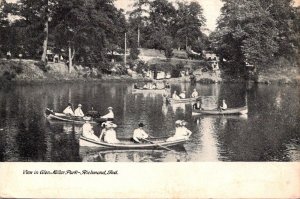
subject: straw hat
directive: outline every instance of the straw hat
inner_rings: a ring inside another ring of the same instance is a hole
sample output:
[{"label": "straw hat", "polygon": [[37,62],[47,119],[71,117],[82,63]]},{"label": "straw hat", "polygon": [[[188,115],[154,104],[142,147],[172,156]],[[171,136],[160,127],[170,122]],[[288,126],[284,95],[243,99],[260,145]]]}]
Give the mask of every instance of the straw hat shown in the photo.
[{"label": "straw hat", "polygon": [[111,128],[115,128],[118,126],[111,121],[107,121],[103,123],[102,122],[102,127]]},{"label": "straw hat", "polygon": [[175,125],[181,125],[182,121],[181,120],[177,120],[175,123]]},{"label": "straw hat", "polygon": [[113,110],[113,108],[111,107],[106,108],[109,110]]},{"label": "straw hat", "polygon": [[82,107],[82,105],[80,104],[78,104],[78,107]]}]

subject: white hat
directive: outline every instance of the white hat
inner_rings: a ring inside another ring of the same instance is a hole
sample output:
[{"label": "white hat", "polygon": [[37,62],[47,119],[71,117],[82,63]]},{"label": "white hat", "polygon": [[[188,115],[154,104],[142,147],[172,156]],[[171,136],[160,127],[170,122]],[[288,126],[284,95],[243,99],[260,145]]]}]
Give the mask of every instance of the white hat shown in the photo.
[{"label": "white hat", "polygon": [[83,120],[88,121],[92,120],[90,119],[92,118],[88,116],[84,116],[83,119]]},{"label": "white hat", "polygon": [[101,124],[103,125],[100,126],[104,127],[104,126],[108,128],[115,128],[118,126],[111,121],[107,121]]},{"label": "white hat", "polygon": [[82,105],[80,104],[78,104],[78,107],[82,107]]},{"label": "white hat", "polygon": [[188,123],[186,121],[182,120],[181,123],[182,126],[184,126]]},{"label": "white hat", "polygon": [[114,109],[111,107],[106,108],[109,110],[110,110]]},{"label": "white hat", "polygon": [[180,125],[181,125],[182,120],[181,122],[181,120],[177,120],[175,123],[175,124]]}]

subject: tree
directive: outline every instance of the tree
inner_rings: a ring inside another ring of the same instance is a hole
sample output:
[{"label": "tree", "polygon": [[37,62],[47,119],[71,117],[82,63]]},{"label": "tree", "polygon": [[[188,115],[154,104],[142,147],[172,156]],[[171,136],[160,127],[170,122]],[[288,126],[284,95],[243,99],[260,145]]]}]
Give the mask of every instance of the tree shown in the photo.
[{"label": "tree", "polygon": [[164,49],[162,45],[163,43],[163,38],[166,36],[172,36],[172,32],[169,30],[172,30],[172,27],[175,23],[176,14],[176,10],[174,6],[169,2],[166,0],[155,0],[150,3],[149,18],[149,25],[147,26],[146,35],[147,45],[148,47],[162,50]]},{"label": "tree", "polygon": [[135,0],[133,7],[134,9],[130,12],[129,17],[129,22],[131,29],[135,30],[137,33],[137,47],[140,47],[141,28],[143,30],[144,27],[146,22],[148,13],[148,9],[145,8],[145,7],[150,5],[149,0]]},{"label": "tree", "polygon": [[200,29],[205,23],[205,19],[203,15],[203,10],[199,3],[194,1],[189,3],[185,2],[178,2],[177,5],[178,5],[176,21],[176,26],[175,36],[180,39],[179,40],[181,44],[184,44],[186,50],[191,43],[194,43],[197,39],[202,37],[202,33]]},{"label": "tree", "polygon": [[59,0],[55,13],[54,21],[58,22],[54,29],[55,40],[57,45],[61,48],[69,47],[69,60],[70,68],[73,59],[82,60],[87,66],[99,66],[99,64],[97,63],[106,61],[106,56],[108,51],[112,51],[121,46],[123,42],[123,36],[125,29],[125,17],[121,10],[118,10],[114,5],[112,0],[96,0],[92,1],[80,0]]}]

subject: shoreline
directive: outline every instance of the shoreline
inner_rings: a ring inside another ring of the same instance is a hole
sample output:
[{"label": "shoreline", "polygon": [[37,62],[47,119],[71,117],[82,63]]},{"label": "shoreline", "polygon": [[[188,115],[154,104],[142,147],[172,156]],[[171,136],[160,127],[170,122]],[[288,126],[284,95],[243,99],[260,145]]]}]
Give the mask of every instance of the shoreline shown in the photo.
[{"label": "shoreline", "polygon": [[[119,83],[126,82],[130,83],[147,82],[167,82],[171,84],[174,83],[191,83],[190,76],[186,76],[175,78],[155,80],[156,79],[145,78],[140,74],[133,77],[127,74],[126,75],[108,74],[99,74],[99,77],[84,77],[83,70],[77,70],[73,69],[71,73],[67,73],[67,67],[61,63],[51,63],[49,66],[49,71],[45,72],[43,71],[36,65],[37,61],[33,60],[22,60],[22,62],[15,60],[10,60],[0,59],[0,88],[10,84],[19,85],[35,85],[50,84],[73,83],[95,83],[112,82]],[[294,69],[276,72],[272,71],[265,71],[260,74],[259,75],[256,81],[242,78],[236,78],[223,74],[221,76],[217,76],[212,72],[203,73],[199,74],[195,74],[197,84],[216,84],[239,83],[246,83],[270,85],[300,85],[300,77],[298,74],[298,68]],[[8,78],[3,74],[5,73],[14,74],[12,78]],[[21,68],[21,73],[17,70]]]}]

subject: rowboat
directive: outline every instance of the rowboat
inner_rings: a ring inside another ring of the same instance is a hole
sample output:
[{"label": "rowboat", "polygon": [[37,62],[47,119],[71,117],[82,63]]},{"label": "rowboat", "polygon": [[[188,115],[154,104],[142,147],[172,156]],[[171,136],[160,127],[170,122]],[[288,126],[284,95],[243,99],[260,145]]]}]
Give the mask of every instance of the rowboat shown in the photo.
[{"label": "rowboat", "polygon": [[141,88],[137,89],[133,89],[132,92],[132,93],[136,94],[134,93],[150,93],[163,94],[170,93],[170,88],[158,89],[146,89]]},{"label": "rowboat", "polygon": [[116,150],[127,149],[141,150],[150,149],[155,149],[175,146],[182,145],[189,139],[181,139],[173,141],[157,140],[151,140],[151,143],[135,143],[127,139],[119,139],[121,143],[117,143],[113,144],[100,141],[96,141],[82,136],[79,139],[79,143],[80,147],[91,147],[105,149],[118,149]]},{"label": "rowboat", "polygon": [[[85,121],[82,117],[72,116],[65,115],[64,113],[58,113],[53,111],[48,108],[46,108],[45,114],[47,119],[50,120],[65,122],[71,122],[77,124],[84,124],[85,122]],[[109,119],[99,118],[101,117],[94,118],[96,117],[91,117],[91,120],[89,122],[92,124],[97,124],[102,123],[108,120]]]},{"label": "rowboat", "polygon": [[197,102],[195,101],[199,98],[186,98],[180,99],[166,98],[166,101],[170,103],[190,103]]},{"label": "rowboat", "polygon": [[248,112],[248,107],[246,106],[242,107],[234,108],[229,108],[225,110],[216,109],[208,110],[199,110],[193,109],[192,111],[192,115],[206,114],[215,115],[228,115],[235,114],[240,115],[247,114]]}]

